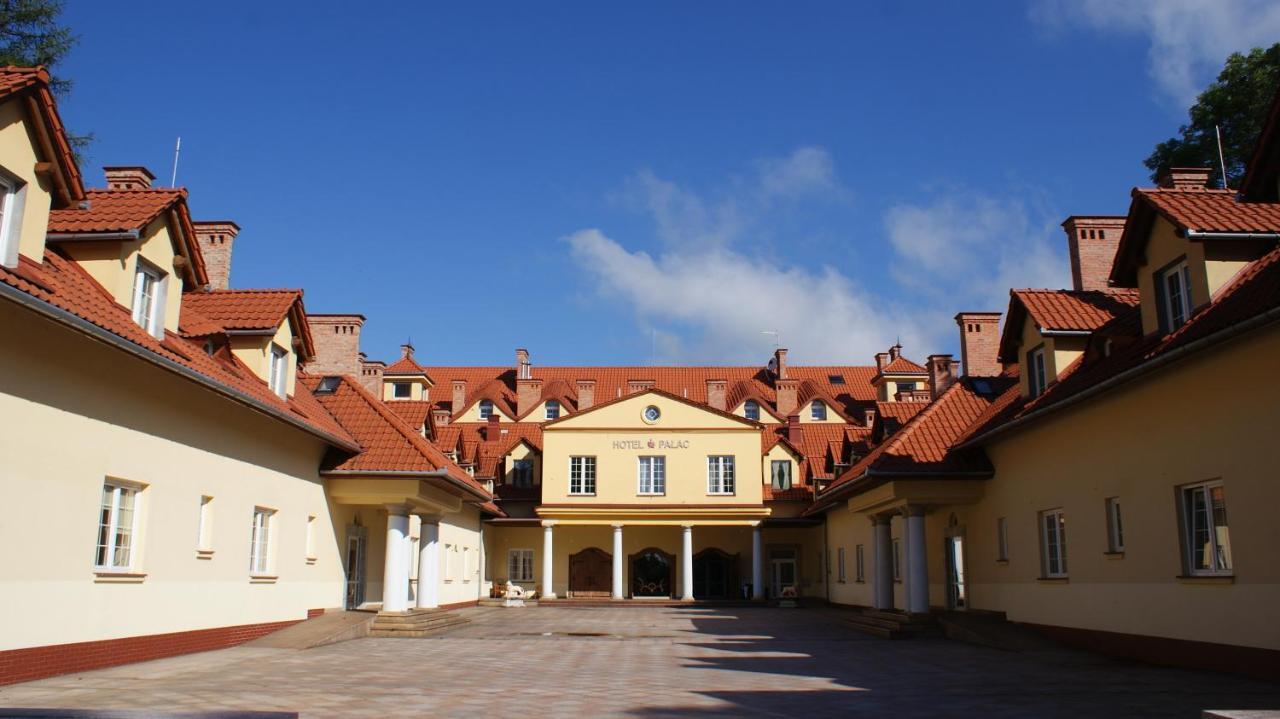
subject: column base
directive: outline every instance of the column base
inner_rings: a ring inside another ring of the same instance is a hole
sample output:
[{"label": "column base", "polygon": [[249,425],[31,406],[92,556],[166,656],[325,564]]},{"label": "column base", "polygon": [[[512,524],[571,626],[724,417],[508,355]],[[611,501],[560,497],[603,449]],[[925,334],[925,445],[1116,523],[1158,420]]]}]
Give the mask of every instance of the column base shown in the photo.
[{"label": "column base", "polygon": [[553,593],[547,593],[538,595],[538,599],[557,599],[557,594]]}]

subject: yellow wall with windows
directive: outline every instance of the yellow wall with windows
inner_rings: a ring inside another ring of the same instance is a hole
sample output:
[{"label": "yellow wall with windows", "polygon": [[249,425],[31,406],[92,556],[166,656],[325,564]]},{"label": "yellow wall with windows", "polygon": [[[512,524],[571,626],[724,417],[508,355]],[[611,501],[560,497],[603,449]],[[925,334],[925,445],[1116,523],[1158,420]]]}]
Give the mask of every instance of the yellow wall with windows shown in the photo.
[{"label": "yellow wall with windows", "polygon": [[878,401],[895,401],[895,395],[899,392],[910,388],[913,383],[916,389],[924,389],[928,387],[928,376],[914,377],[896,377],[890,376],[878,383]]},{"label": "yellow wall with windows", "polygon": [[[765,408],[763,404],[756,400],[761,407],[758,420],[753,420],[768,425],[774,425],[782,423],[768,412]],[[741,417],[746,418],[745,406],[746,400],[737,406],[731,413]]]},{"label": "yellow wall with windows", "polygon": [[[681,505],[686,504],[749,504],[762,502],[759,430],[754,426],[659,395],[643,393],[624,401],[572,417],[545,428],[542,474],[544,503]],[[638,460],[640,456],[665,456],[665,496],[638,495]],[[734,455],[735,491],[730,495],[708,495],[708,458],[712,455]],[[570,456],[592,456],[596,458],[596,492],[595,496],[569,495]],[[640,413],[650,405],[658,406],[662,417],[653,425],[645,424]]]},{"label": "yellow wall with windows", "polygon": [[1031,368],[1028,363],[1028,353],[1039,347],[1043,347],[1046,383],[1051,384],[1077,359],[1082,355],[1087,344],[1087,337],[1063,336],[1043,336],[1031,316],[1025,315],[1016,358],[1004,358],[1008,360],[1017,360],[1020,370],[1020,385],[1023,396],[1030,396],[1030,386]]},{"label": "yellow wall with windows", "polygon": [[1150,232],[1144,254],[1145,260],[1136,270],[1141,300],[1141,308],[1144,333],[1151,333],[1159,329],[1159,312],[1157,303],[1165,300],[1155,283],[1154,274],[1184,255],[1187,262],[1193,308],[1202,306],[1249,262],[1247,257],[1233,257],[1229,251],[1217,249],[1206,252],[1207,243],[1179,238],[1175,227],[1162,217],[1157,217]]},{"label": "yellow wall with windows", "polygon": [[[342,568],[324,491],[316,471],[327,448],[320,440],[220,397],[188,381],[41,319],[7,302],[0,302],[0,321],[10,340],[0,344],[0,416],[21,420],[5,423],[0,442],[5,461],[0,486],[14,510],[0,527],[0,540],[6,545],[6,617],[0,620],[0,649],[115,638],[225,626],[303,619],[307,610],[341,604]],[[94,557],[104,479],[110,477],[143,484],[134,568],[143,575],[125,581],[105,581],[94,573]],[[271,582],[253,583],[248,570],[253,507],[276,509],[270,530]],[[211,558],[197,555],[200,500],[212,495]],[[314,563],[307,563],[307,518],[315,515]],[[57,616],[57,621],[32,622],[34,616]],[[32,362],[32,347],[41,347],[41,361]]]},{"label": "yellow wall with windows", "polygon": [[821,400],[826,406],[826,419],[814,419],[812,415],[812,410],[813,402],[806,403],[798,412],[801,423],[831,423],[844,424],[845,420],[840,415],[837,410],[831,403]]},{"label": "yellow wall with windows", "polygon": [[[518,421],[537,423],[548,421],[546,414],[546,402],[539,402],[532,410],[522,417]],[[571,413],[568,407],[562,402],[560,404],[560,412],[559,417],[568,417]]]},{"label": "yellow wall with windows", "polygon": [[785,445],[780,443],[774,445],[764,456],[762,460],[762,485],[768,485],[772,484],[772,462],[777,461],[788,461],[791,465],[792,487],[800,486],[799,466],[798,459]]},{"label": "yellow wall with windows", "polygon": [[[463,411],[462,415],[451,421],[458,422],[487,422],[487,419],[482,419],[480,415],[479,405],[478,401]],[[495,403],[493,407],[493,414],[499,417],[502,422],[511,422],[515,420],[507,414]]]},{"label": "yellow wall with windows", "polygon": [[529,459],[532,463],[532,476],[533,486],[538,486],[541,482],[541,467],[542,459],[540,453],[524,442],[519,442],[504,458],[504,482],[509,485],[514,483],[515,461]]},{"label": "yellow wall with windows", "polygon": [[[424,401],[429,399],[429,387],[425,378],[410,376],[384,376],[382,400],[386,401],[409,400]],[[395,387],[396,383],[409,383],[411,392],[409,397],[395,397]]]},{"label": "yellow wall with windows", "polygon": [[67,242],[62,245],[71,257],[111,294],[115,301],[124,307],[132,309],[134,287],[140,257],[166,277],[164,328],[175,333],[179,325],[183,280],[182,274],[175,269],[174,237],[168,222],[169,212],[164,212],[141,231],[138,240],[93,242]]},{"label": "yellow wall with windows", "polygon": [[286,396],[292,396],[295,390],[296,376],[296,354],[293,347],[293,340],[296,335],[291,319],[285,319],[270,339],[257,335],[239,335],[230,337],[230,346],[233,354],[264,381],[270,383],[271,354],[273,345],[278,346],[285,351],[284,360],[286,364]]},{"label": "yellow wall with windows", "polygon": [[30,125],[30,120],[20,101],[15,97],[0,106],[0,167],[25,187],[18,245],[19,254],[37,262],[42,262],[51,200],[52,185],[49,181],[38,176],[34,170],[36,163],[41,161],[37,153],[37,144]]}]

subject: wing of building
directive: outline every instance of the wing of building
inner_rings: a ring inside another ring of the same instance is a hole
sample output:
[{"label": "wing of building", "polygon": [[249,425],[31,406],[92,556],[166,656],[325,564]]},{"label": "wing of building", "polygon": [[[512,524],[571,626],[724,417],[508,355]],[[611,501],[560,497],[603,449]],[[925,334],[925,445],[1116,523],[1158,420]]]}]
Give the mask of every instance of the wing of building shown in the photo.
[{"label": "wing of building", "polygon": [[1014,289],[1005,310],[957,313],[961,362],[944,353],[908,358],[897,344],[860,365],[800,366],[782,348],[756,366],[678,367],[540,366],[521,348],[507,366],[447,366],[448,337],[427,358],[407,344],[390,364],[360,354],[363,314],[309,314],[301,289],[231,287],[235,221],[194,221],[186,189],[156,187],[142,166],[106,167],[105,187],[86,190],[42,69],[1,68],[0,78],[0,379],[0,449],[6,456],[0,487],[14,509],[0,526],[7,552],[8,610],[0,625],[0,683],[238,643],[335,608],[376,613],[373,632],[417,634],[452,608],[523,593],[545,603],[647,599],[832,603],[856,609],[863,625],[883,632],[982,611],[1096,649],[1146,660],[1274,676],[1280,668],[1280,562],[1276,562],[1280,391],[1272,381],[1280,349],[1280,104],[1273,110],[1240,192],[1208,189],[1206,170],[1174,169],[1154,188],[1134,189],[1124,216],[1072,216],[1065,221],[1073,288]]}]

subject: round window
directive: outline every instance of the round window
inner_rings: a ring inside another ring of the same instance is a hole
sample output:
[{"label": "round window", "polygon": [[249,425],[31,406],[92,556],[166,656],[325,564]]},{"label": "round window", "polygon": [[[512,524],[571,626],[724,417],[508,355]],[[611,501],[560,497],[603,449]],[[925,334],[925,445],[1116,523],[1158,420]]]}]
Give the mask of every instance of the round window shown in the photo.
[{"label": "round window", "polygon": [[651,405],[645,408],[643,412],[643,417],[644,421],[651,424],[656,422],[660,418],[661,413],[658,407]]}]

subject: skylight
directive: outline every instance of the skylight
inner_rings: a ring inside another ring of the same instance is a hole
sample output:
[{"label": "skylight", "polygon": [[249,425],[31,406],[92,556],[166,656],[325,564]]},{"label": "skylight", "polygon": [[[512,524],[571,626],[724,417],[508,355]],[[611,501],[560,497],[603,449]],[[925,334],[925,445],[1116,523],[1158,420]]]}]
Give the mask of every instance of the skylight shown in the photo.
[{"label": "skylight", "polygon": [[829,375],[828,379],[830,384],[835,385],[845,385],[845,380],[842,375]]},{"label": "skylight", "polygon": [[337,376],[325,376],[320,381],[314,394],[333,394],[337,390],[341,383],[341,377]]}]

